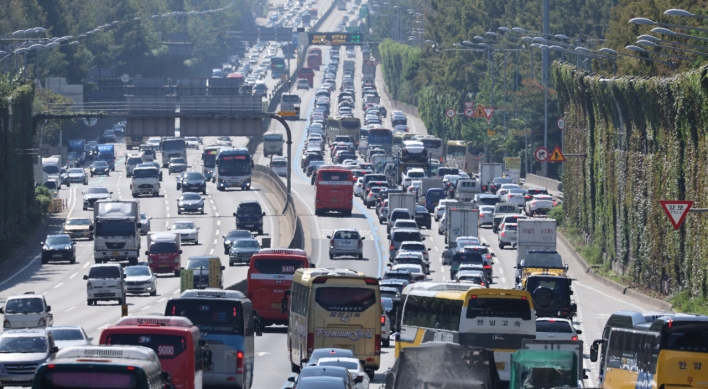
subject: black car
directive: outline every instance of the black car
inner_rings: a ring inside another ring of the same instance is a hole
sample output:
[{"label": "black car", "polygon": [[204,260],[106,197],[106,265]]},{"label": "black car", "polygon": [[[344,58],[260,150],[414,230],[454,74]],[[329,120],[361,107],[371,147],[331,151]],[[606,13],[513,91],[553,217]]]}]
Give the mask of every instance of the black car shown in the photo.
[{"label": "black car", "polygon": [[106,130],[101,134],[100,138],[100,142],[103,143],[115,143],[117,139],[116,135],[114,130]]},{"label": "black car", "polygon": [[96,175],[102,175],[109,176],[110,174],[110,167],[108,163],[104,161],[94,161],[91,166],[90,171],[90,176],[92,177]]},{"label": "black car", "polygon": [[204,195],[206,195],[206,181],[203,175],[199,172],[190,171],[185,174],[182,178],[181,183],[181,188],[182,192],[200,192]]},{"label": "black car", "polygon": [[236,228],[252,231],[257,231],[259,235],[263,235],[263,219],[265,215],[260,205],[257,201],[244,201],[238,204],[237,211],[233,215],[236,219]]},{"label": "black car", "polygon": [[352,152],[342,152],[336,156],[336,162],[339,164],[343,163],[344,161],[349,159],[356,160],[357,160],[357,156],[356,153]]},{"label": "black car", "polygon": [[76,263],[76,250],[75,245],[68,234],[56,234],[54,235],[48,235],[45,242],[41,242],[42,249],[41,258],[42,264],[46,264],[51,261],[67,261],[72,264]]},{"label": "black car", "polygon": [[301,161],[301,168],[304,172],[311,161],[317,160],[320,161],[324,161],[324,159],[323,155],[319,153],[309,152],[302,156]]},{"label": "black car", "polygon": [[224,239],[224,252],[227,256],[234,241],[244,239],[252,239],[252,235],[251,231],[246,230],[234,229],[236,230],[231,230],[225,235],[221,237]]},{"label": "black car", "polygon": [[487,258],[487,255],[480,252],[474,252],[466,250],[461,250],[454,254],[451,259],[450,278],[454,280],[459,267],[462,264],[475,264],[482,265],[487,279],[488,283],[492,284],[492,262],[490,258]]},{"label": "black car", "polygon": [[415,214],[415,220],[419,228],[422,228],[424,225],[427,229],[431,229],[431,215],[425,207],[421,205],[416,205]]}]

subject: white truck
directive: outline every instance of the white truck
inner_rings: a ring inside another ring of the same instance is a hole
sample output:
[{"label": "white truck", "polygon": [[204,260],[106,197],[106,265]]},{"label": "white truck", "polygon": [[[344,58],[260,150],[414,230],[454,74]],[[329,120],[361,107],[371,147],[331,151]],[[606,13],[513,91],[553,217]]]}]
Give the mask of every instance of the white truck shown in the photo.
[{"label": "white truck", "polygon": [[138,201],[132,200],[99,200],[94,205],[95,236],[94,243],[94,258],[96,263],[102,263],[110,261],[129,261],[130,265],[137,265],[140,251],[140,214]]},{"label": "white truck", "polygon": [[529,218],[527,219],[519,219],[517,222],[517,254],[516,263],[518,266],[529,250],[547,250],[556,251],[556,233],[557,223],[555,219],[537,218]]},{"label": "white truck", "polygon": [[481,187],[477,179],[472,178],[470,179],[459,179],[457,183],[455,193],[455,197],[458,201],[465,202],[470,202],[474,199],[475,195],[481,193]]},{"label": "white truck", "polygon": [[372,61],[363,61],[362,66],[362,82],[367,83],[374,83],[376,75],[376,63]]},{"label": "white truck", "polygon": [[349,71],[354,72],[355,70],[355,61],[353,60],[344,60],[343,63],[343,69],[345,72]]},{"label": "white truck", "polygon": [[423,178],[419,181],[421,181],[420,195],[425,197],[425,195],[429,189],[436,188],[443,188],[443,182],[442,178]]},{"label": "white truck", "polygon": [[131,184],[130,185],[131,191],[134,198],[140,195],[151,195],[155,197],[159,196],[160,189],[159,176],[159,170],[154,166],[140,166],[134,168],[132,172]]},{"label": "white truck", "polygon": [[478,237],[478,229],[479,209],[473,209],[472,205],[466,205],[458,203],[445,208],[445,221],[446,225],[445,234],[445,243],[455,242],[458,237],[467,236],[473,236]]},{"label": "white truck", "polygon": [[392,193],[388,195],[389,202],[388,205],[389,212],[395,209],[400,208],[404,208],[409,210],[412,216],[415,216],[416,198],[415,194],[409,193]]},{"label": "white truck", "polygon": [[504,163],[479,163],[479,181],[481,188],[483,192],[488,191],[494,178],[498,177],[502,177],[504,173]]}]

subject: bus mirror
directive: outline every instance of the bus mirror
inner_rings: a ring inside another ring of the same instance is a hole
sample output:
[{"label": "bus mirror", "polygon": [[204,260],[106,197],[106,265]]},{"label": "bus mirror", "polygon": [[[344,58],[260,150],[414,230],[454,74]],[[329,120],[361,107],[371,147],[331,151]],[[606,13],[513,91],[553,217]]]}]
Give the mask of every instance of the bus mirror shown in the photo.
[{"label": "bus mirror", "polygon": [[314,268],[317,266],[313,263],[310,263],[310,268]]},{"label": "bus mirror", "polygon": [[307,358],[303,358],[302,360],[301,358],[301,363],[305,364],[309,362],[309,359]]},{"label": "bus mirror", "polygon": [[234,212],[233,215],[235,217],[238,215]]},{"label": "bus mirror", "polygon": [[599,344],[603,341],[601,340],[595,340],[592,345],[590,351],[590,359],[592,362],[596,362],[598,358],[598,356]]},{"label": "bus mirror", "polygon": [[565,263],[564,268],[564,270],[567,272],[569,268],[567,263],[566,265]]},{"label": "bus mirror", "polygon": [[295,382],[295,377],[293,376],[289,376],[287,380],[289,382]]}]

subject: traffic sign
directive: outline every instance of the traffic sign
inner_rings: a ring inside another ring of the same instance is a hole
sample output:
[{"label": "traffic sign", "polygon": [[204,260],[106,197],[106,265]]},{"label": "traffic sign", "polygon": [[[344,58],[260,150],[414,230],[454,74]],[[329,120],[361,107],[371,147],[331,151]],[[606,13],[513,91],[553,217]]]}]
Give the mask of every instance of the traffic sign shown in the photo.
[{"label": "traffic sign", "polygon": [[476,104],[475,102],[471,101],[465,101],[464,104],[466,108],[474,108]]},{"label": "traffic sign", "polygon": [[278,114],[279,116],[284,117],[291,117],[298,116],[298,113],[294,111],[279,111]]},{"label": "traffic sign", "polygon": [[496,131],[489,129],[487,131],[487,135],[491,137],[496,136]]},{"label": "traffic sign", "polygon": [[552,152],[551,151],[550,158],[547,160],[550,162],[565,162],[566,160],[565,156],[563,154],[558,145],[556,145]]},{"label": "traffic sign", "polygon": [[539,162],[545,162],[548,160],[549,154],[548,150],[544,147],[538,147],[534,152],[534,158]]},{"label": "traffic sign", "polygon": [[662,207],[669,218],[674,228],[677,230],[680,228],[684,221],[686,216],[693,205],[693,201],[681,200],[661,200],[660,202]]},{"label": "traffic sign", "polygon": [[559,118],[557,121],[557,128],[562,131],[565,130],[565,123],[563,118]]},{"label": "traffic sign", "polygon": [[472,118],[475,112],[475,110],[471,107],[466,107],[464,111],[464,116],[466,116],[468,118]]},{"label": "traffic sign", "polygon": [[473,116],[474,117],[483,117],[485,116],[484,109],[483,105],[478,103],[477,108]]},{"label": "traffic sign", "polygon": [[445,112],[445,116],[450,119],[453,119],[457,114],[457,112],[452,108],[447,108]]},{"label": "traffic sign", "polygon": [[483,108],[484,114],[487,120],[488,125],[489,123],[492,115],[494,111],[494,108]]}]

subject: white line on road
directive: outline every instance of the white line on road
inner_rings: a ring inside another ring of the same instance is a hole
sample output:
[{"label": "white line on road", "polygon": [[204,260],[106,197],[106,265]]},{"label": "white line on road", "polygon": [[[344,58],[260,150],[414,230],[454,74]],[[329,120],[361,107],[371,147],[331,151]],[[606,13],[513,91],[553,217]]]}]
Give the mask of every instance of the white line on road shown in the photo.
[{"label": "white line on road", "polygon": [[73,274],[69,277],[69,279],[73,279],[78,273],[75,273]]},{"label": "white line on road", "polygon": [[162,298],[157,301],[158,303],[166,300],[166,298],[164,297]]},{"label": "white line on road", "polygon": [[212,255],[214,251],[214,249],[212,248],[209,253],[209,255]]},{"label": "white line on road", "polygon": [[216,235],[218,238],[219,234],[219,229],[217,229],[215,233],[215,237]]},{"label": "white line on road", "polygon": [[440,251],[439,250],[437,246],[434,246],[434,250],[436,251]]},{"label": "white line on road", "polygon": [[84,268],[88,267],[90,265],[90,261],[89,261],[85,263],[83,267]]},{"label": "white line on road", "polygon": [[218,217],[219,217],[219,213],[217,212],[215,212],[215,216]]},{"label": "white line on road", "polygon": [[180,290],[178,289],[174,291],[173,290],[173,294],[175,294],[179,293]]},{"label": "white line on road", "polygon": [[644,310],[643,308],[634,304],[628,302],[628,301],[620,299],[604,293],[598,290],[587,285],[585,285],[576,281],[573,282],[573,283],[589,289],[594,291],[604,296],[620,302],[625,303],[642,311]]},{"label": "white line on road", "polygon": [[167,212],[166,217],[169,218],[170,216],[169,212],[168,214]]},{"label": "white line on road", "polygon": [[216,238],[214,241],[214,244],[217,244],[218,242],[218,241]]},{"label": "white line on road", "polygon": [[1,285],[11,280],[26,269],[33,264],[36,260],[40,258],[40,256],[37,256],[25,266],[17,272],[4,281],[0,282],[0,286]]},{"label": "white line on road", "polygon": [[502,266],[501,268],[500,266],[498,270],[500,275],[503,275],[504,273]]},{"label": "white line on road", "polygon": [[54,287],[55,289],[61,287],[64,283],[63,282],[58,284]]},{"label": "white line on road", "polygon": [[151,307],[152,306],[147,306],[143,308],[142,307],[141,311],[145,310]]},{"label": "white line on road", "polygon": [[68,312],[76,308],[76,306],[72,306],[74,307],[71,307],[65,310],[65,312]]},{"label": "white line on road", "polygon": [[220,220],[217,220],[216,222],[217,226],[220,226]]}]

